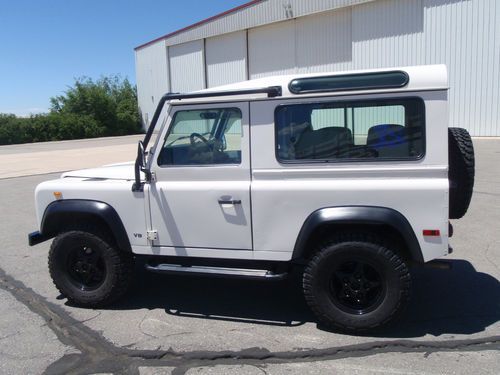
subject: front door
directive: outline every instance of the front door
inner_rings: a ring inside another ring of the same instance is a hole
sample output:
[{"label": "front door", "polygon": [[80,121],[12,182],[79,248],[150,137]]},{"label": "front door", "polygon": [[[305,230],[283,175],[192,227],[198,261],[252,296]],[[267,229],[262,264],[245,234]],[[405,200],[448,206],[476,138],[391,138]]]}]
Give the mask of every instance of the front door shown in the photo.
[{"label": "front door", "polygon": [[151,182],[150,193],[151,215],[152,228],[158,231],[158,238],[153,245],[164,247],[210,249],[231,249],[252,250],[250,195],[249,108],[249,103],[233,103],[231,104],[193,105],[174,106],[170,113],[170,124],[161,134],[151,169],[156,175],[156,181]]}]

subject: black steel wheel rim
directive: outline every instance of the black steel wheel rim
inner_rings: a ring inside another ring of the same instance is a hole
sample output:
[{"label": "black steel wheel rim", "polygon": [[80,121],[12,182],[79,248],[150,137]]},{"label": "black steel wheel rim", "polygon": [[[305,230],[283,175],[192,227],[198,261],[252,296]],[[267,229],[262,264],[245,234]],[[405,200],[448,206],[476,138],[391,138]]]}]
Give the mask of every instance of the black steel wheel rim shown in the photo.
[{"label": "black steel wheel rim", "polygon": [[75,286],[79,289],[85,291],[91,291],[100,287],[104,282],[106,274],[106,266],[100,251],[90,246],[76,246],[69,250],[66,264],[70,281]]},{"label": "black steel wheel rim", "polygon": [[345,312],[352,314],[360,315],[368,313],[376,309],[382,303],[386,290],[384,280],[383,273],[380,267],[364,260],[347,260],[339,264],[334,271],[331,276],[328,287],[331,300],[336,306]]}]

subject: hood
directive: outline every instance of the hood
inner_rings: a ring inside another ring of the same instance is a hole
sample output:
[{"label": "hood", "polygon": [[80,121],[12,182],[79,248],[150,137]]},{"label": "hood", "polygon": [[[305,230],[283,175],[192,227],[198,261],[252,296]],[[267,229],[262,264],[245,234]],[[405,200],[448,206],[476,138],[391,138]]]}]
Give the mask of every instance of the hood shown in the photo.
[{"label": "hood", "polygon": [[134,180],[134,162],[127,162],[125,163],[114,164],[106,165],[98,168],[84,169],[62,173],[61,178],[71,177],[88,178],[112,179],[119,180]]}]

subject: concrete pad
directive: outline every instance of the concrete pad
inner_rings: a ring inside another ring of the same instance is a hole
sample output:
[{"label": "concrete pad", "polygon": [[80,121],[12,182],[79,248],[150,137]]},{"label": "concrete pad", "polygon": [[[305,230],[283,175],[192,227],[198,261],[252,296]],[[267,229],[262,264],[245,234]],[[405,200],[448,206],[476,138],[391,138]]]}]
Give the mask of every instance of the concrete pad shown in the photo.
[{"label": "concrete pad", "polygon": [[23,145],[4,146],[0,147],[0,179],[67,171],[70,170],[97,167],[107,164],[123,162],[135,160],[137,149],[137,141],[143,138],[143,135],[120,138],[113,137],[72,141],[38,143]]},{"label": "concrete pad", "polygon": [[[500,220],[500,177],[496,172],[500,163],[500,141],[476,141],[477,175],[474,197],[469,212],[463,219],[454,221],[455,234],[451,241],[455,251],[449,258],[453,264],[452,271],[421,269],[414,270],[413,296],[409,308],[399,322],[368,336],[350,336],[326,331],[317,325],[314,317],[309,311],[297,286],[288,281],[270,283],[250,281],[155,275],[138,270],[135,286],[124,300],[106,309],[83,309],[68,305],[59,295],[51,282],[46,265],[49,242],[31,248],[27,246],[27,233],[36,229],[33,194],[36,183],[56,177],[60,174],[5,179],[1,181],[0,206],[2,210],[0,260],[0,266],[5,272],[23,283],[46,301],[48,310],[56,307],[94,333],[92,340],[109,340],[116,348],[99,356],[88,352],[84,358],[99,364],[90,368],[94,372],[118,372],[118,361],[125,368],[140,368],[145,371],[179,368],[213,371],[212,365],[226,366],[229,359],[235,367],[228,370],[255,371],[254,364],[240,358],[264,358],[256,361],[276,373],[297,373],[306,370],[371,373],[387,368],[392,371],[438,372],[440,362],[447,371],[459,373],[473,368],[474,361],[485,361],[484,372],[500,369],[494,361],[496,352],[490,348],[500,341],[500,264],[498,224]],[[491,343],[471,354],[471,339]],[[322,353],[339,350],[351,358],[332,358]],[[431,345],[434,349],[428,358],[422,357],[421,348]],[[377,353],[379,347],[391,348],[389,353]],[[371,355],[355,359],[358,350]],[[0,336],[11,333],[8,328],[0,328]],[[18,319],[13,311],[6,310],[11,320]],[[430,363],[439,352],[443,360]],[[311,362],[300,365],[305,354]],[[70,360],[59,362],[66,367]],[[420,365],[427,360],[429,367]],[[401,344],[406,350],[401,354]]]},{"label": "concrete pad", "polygon": [[64,345],[60,343],[53,331],[45,324],[46,322],[39,316],[31,311],[24,305],[18,301],[9,293],[0,289],[0,373],[13,375],[42,373],[50,364],[68,353],[73,352],[73,348]]},{"label": "concrete pad", "polygon": [[[339,375],[415,375],[426,374],[430,375],[457,374],[467,375],[472,374],[498,374],[498,365],[499,353],[495,351],[485,351],[481,352],[474,352],[456,353],[452,352],[426,353],[387,353],[358,358],[349,358],[316,362],[310,362],[275,364],[233,365],[220,365],[190,368],[185,375],[209,375],[213,374],[222,375],[238,374],[243,375],[301,375],[305,374],[314,375],[334,374]],[[152,368],[149,373],[145,370],[144,374],[170,374],[169,369],[160,370],[166,372],[155,372]]]}]

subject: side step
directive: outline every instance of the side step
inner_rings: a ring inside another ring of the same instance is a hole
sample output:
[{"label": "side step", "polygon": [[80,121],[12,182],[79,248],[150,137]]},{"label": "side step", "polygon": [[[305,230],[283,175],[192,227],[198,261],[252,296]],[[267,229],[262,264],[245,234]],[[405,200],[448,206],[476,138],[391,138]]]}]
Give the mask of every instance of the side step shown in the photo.
[{"label": "side step", "polygon": [[251,279],[256,279],[279,280],[284,279],[287,275],[287,273],[280,273],[278,274],[268,270],[246,269],[216,267],[198,266],[184,266],[172,264],[162,264],[154,265],[146,264],[145,267],[148,271],[160,273],[177,274],[181,273],[188,274],[225,277],[233,277]]}]

